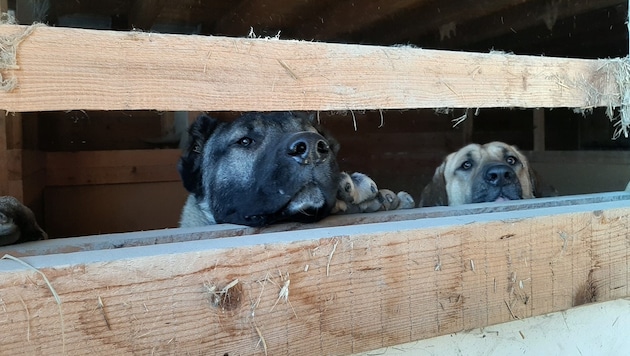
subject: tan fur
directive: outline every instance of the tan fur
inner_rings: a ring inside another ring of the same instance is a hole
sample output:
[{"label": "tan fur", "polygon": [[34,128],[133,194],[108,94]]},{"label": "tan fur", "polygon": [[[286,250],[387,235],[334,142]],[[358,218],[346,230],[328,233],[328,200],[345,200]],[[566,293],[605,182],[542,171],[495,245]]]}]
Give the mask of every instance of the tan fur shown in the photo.
[{"label": "tan fur", "polygon": [[[436,168],[432,181],[424,188],[419,206],[454,205],[472,203],[472,179],[490,164],[506,163],[505,152],[518,159],[518,164],[511,166],[519,181],[521,187],[523,200],[534,198],[534,178],[527,158],[515,147],[502,142],[495,141],[484,145],[470,144],[455,152],[448,155],[440,166]],[[466,160],[473,162],[472,168],[466,172],[459,169]]]}]

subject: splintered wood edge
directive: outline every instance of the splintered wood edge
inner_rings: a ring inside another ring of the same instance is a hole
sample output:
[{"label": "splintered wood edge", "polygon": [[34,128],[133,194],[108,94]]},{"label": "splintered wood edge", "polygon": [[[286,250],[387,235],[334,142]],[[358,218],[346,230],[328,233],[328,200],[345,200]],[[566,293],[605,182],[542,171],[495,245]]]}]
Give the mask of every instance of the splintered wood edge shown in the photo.
[{"label": "splintered wood edge", "polygon": [[570,308],[585,301],[605,301],[629,296],[628,231],[630,212],[627,201],[617,201],[484,214],[290,231],[210,240],[22,258],[24,262],[44,273],[60,297],[61,305],[57,305],[48,287],[35,272],[11,260],[0,260],[1,314],[13,325],[3,331],[3,351],[10,353],[38,350],[49,354],[80,353],[89,350],[112,356],[123,351],[146,352],[197,353],[211,350],[216,354],[263,353],[263,347],[270,354],[350,354]]},{"label": "splintered wood edge", "polygon": [[[486,54],[430,50],[407,47],[389,47],[282,40],[90,30],[39,26],[31,30],[16,47],[17,66],[3,72],[3,77],[16,79],[18,85],[10,91],[0,92],[0,108],[8,111],[89,110],[135,110],[139,109],[205,111],[225,110],[244,111],[300,110],[364,110],[420,108],[555,107],[590,108],[600,106],[618,106],[621,98],[613,74],[618,63],[595,60],[525,56],[494,52]],[[21,26],[1,25],[0,37],[19,36],[28,28]]]}]

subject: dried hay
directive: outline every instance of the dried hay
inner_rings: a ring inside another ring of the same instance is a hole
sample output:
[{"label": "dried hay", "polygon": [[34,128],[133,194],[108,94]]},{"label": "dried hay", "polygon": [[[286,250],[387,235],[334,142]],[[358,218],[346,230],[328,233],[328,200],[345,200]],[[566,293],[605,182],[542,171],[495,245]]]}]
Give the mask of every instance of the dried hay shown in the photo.
[{"label": "dried hay", "polygon": [[[39,23],[35,23],[25,28],[22,32],[10,35],[0,36],[0,91],[10,92],[17,87],[17,79],[14,75],[7,79],[4,72],[10,70],[15,70],[19,69],[17,62],[17,49],[20,43],[33,33],[35,28],[46,25]],[[4,13],[0,15],[0,24],[15,24],[16,22],[14,17],[8,14]]]}]

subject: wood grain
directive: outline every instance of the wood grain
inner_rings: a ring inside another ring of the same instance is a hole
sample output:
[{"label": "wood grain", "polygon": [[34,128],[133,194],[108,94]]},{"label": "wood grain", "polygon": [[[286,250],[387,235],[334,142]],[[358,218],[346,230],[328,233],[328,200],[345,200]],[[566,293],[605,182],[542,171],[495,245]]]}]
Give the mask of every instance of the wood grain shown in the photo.
[{"label": "wood grain", "polygon": [[[337,227],[108,250],[30,257],[23,259],[44,273],[62,300],[59,308],[42,277],[11,260],[0,260],[1,322],[11,326],[3,329],[3,353],[77,354],[94,353],[101,355],[142,354],[265,354],[259,338],[263,337],[269,355],[325,354],[348,354],[571,308],[578,290],[589,280],[597,287],[596,302],[629,296],[628,229],[630,216],[627,201],[619,201],[484,214]],[[287,299],[280,291],[288,285]]]},{"label": "wood grain", "polygon": [[104,151],[56,152],[50,152],[46,153],[47,165],[47,171],[46,186],[55,186],[109,184],[155,182],[167,182],[180,180],[176,167],[182,150],[176,149],[163,149],[161,150],[126,150]]},{"label": "wood grain", "polygon": [[[18,78],[18,88],[0,94],[0,108],[10,111],[84,110],[132,110],[145,109],[171,111],[246,110],[326,110],[497,107],[592,107],[619,104],[619,92],[606,73],[614,67],[595,60],[519,56],[502,53],[482,54],[428,50],[405,47],[385,47],[277,40],[174,35],[136,32],[118,32],[63,28],[37,27],[19,46],[17,60],[19,68],[8,73]],[[0,35],[20,34],[25,27],[0,25]],[[593,90],[603,95],[592,95]]]}]

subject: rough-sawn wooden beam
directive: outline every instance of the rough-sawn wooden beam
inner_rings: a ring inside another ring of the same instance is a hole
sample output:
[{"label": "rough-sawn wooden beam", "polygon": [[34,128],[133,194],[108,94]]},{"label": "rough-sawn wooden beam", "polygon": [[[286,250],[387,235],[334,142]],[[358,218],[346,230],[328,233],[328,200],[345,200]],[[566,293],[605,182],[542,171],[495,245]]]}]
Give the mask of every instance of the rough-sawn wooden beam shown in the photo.
[{"label": "rough-sawn wooden beam", "polygon": [[[486,214],[347,226],[178,243],[22,258],[49,278],[50,286],[37,273],[12,260],[0,260],[0,325],[4,325],[2,336],[2,353],[10,354],[80,354],[118,355],[123,354],[210,354],[221,355],[258,354],[262,355],[349,354],[571,308],[581,303],[629,297],[628,234],[630,211],[626,200],[599,203]],[[60,305],[52,296],[51,287],[60,295]]]},{"label": "rough-sawn wooden beam", "polygon": [[[10,91],[0,93],[0,109],[9,111],[86,110],[117,110],[150,109],[170,111],[179,110],[344,110],[367,109],[515,107],[588,107],[618,105],[619,91],[609,74],[613,67],[596,60],[519,56],[501,53],[484,54],[428,50],[405,47],[387,47],[277,40],[88,30],[39,26],[27,35],[17,48],[17,66],[2,71],[3,78],[17,78],[17,86]],[[8,37],[25,32],[25,27],[2,25],[0,36]]]}]

